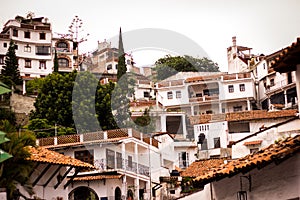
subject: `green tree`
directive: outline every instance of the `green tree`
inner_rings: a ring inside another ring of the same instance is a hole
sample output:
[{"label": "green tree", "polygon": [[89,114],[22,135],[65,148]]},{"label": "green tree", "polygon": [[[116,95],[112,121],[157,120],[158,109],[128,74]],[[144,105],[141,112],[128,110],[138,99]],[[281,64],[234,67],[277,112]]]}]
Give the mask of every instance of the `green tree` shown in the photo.
[{"label": "green tree", "polygon": [[30,114],[30,119],[47,119],[50,125],[54,126],[56,124],[67,127],[74,127],[74,124],[72,110],[72,94],[74,83],[75,78],[77,73],[75,71],[71,73],[58,74],[60,73],[54,73],[47,76],[44,80],[42,86],[38,92],[38,97],[37,95],[36,101],[34,105],[36,110]]},{"label": "green tree", "polygon": [[54,70],[52,71],[57,72],[58,72],[58,66],[59,68],[58,61],[57,52],[55,48],[54,64]]},{"label": "green tree", "polygon": [[118,56],[118,64],[117,79],[120,80],[123,75],[126,74],[127,69],[125,61],[125,54],[123,45],[122,36],[121,28],[120,27],[119,35],[119,39]]},{"label": "green tree", "polygon": [[43,84],[44,78],[35,78],[32,80],[26,81],[26,94],[30,95],[35,94],[39,93],[38,92],[41,88]]},{"label": "green tree", "polygon": [[16,188],[17,185],[21,185],[29,194],[33,194],[32,186],[29,179],[29,175],[33,168],[33,162],[26,160],[31,154],[23,147],[30,146],[35,146],[35,138],[32,133],[27,131],[28,132],[21,132],[19,133],[15,132],[7,133],[7,137],[11,141],[1,144],[0,148],[13,156],[13,157],[5,161],[0,164],[0,188],[6,188],[7,192],[8,199],[12,199],[13,192]]},{"label": "green tree", "polygon": [[219,72],[219,68],[217,63],[215,63],[211,60],[205,57],[203,58],[195,58],[191,56],[186,55],[182,56],[175,56],[173,57],[169,55],[168,55],[163,58],[158,59],[155,63],[156,78],[158,81],[161,80],[165,79],[179,72]]},{"label": "green tree", "polygon": [[11,39],[8,50],[6,54],[5,60],[5,64],[2,69],[1,72],[1,76],[0,76],[3,83],[4,83],[11,87],[12,86],[14,87],[22,83],[22,78],[21,80],[20,73],[18,67],[18,60],[15,51],[15,45],[13,41]]}]

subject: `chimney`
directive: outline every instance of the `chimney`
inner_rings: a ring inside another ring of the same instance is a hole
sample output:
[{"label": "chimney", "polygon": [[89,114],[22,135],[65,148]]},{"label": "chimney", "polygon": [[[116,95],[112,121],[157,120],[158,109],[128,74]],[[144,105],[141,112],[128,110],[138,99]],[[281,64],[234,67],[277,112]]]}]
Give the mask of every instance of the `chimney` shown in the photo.
[{"label": "chimney", "polygon": [[236,36],[233,36],[232,39],[233,46],[236,46]]}]

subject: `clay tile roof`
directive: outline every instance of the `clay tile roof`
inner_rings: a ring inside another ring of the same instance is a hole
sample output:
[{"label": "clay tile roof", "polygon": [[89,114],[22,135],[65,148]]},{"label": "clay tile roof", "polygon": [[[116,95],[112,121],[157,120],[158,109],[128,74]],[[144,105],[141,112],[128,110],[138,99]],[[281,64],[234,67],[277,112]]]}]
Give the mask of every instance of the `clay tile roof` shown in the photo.
[{"label": "clay tile roof", "polygon": [[124,175],[118,174],[116,175],[97,175],[83,176],[79,176],[74,178],[73,181],[89,181],[96,180],[111,179],[119,179]]},{"label": "clay tile roof", "polygon": [[271,62],[271,67],[275,69],[274,70],[279,72],[281,73],[285,72],[294,71],[296,70],[296,64],[299,64],[300,62],[299,56],[300,54],[300,37],[298,37],[296,41],[297,42],[294,42],[289,46],[283,49],[279,55]]},{"label": "clay tile roof", "polygon": [[223,178],[233,176],[241,172],[246,173],[250,171],[255,168],[260,169],[271,163],[278,164],[283,161],[300,151],[300,135],[296,135],[295,137],[289,137],[275,144],[271,144],[271,145],[256,152],[248,155],[244,157],[232,161],[226,164],[221,165],[213,170],[211,170],[206,173],[200,175],[193,179],[194,183],[194,186],[202,186],[205,184],[222,179]]},{"label": "clay tile roof", "polygon": [[[256,110],[251,110],[253,111],[249,111],[235,112],[223,114],[224,116],[225,114],[225,120],[228,121],[245,121],[261,119],[271,119],[285,117],[295,117],[298,111],[296,110],[282,110],[276,111]],[[208,123],[217,115],[209,114],[204,114],[202,115],[194,116],[190,117],[190,122],[192,125],[199,124]]]},{"label": "clay tile roof", "polygon": [[209,172],[214,170],[217,166],[218,167],[224,163],[225,158],[221,158],[219,159],[215,159],[199,160],[194,162],[187,168],[181,173],[181,176],[186,177],[197,177],[205,174]]},{"label": "clay tile roof", "polygon": [[255,140],[257,141],[252,141],[244,142],[245,147],[246,146],[251,145],[255,145],[263,143],[262,142],[262,140]]},{"label": "clay tile roof", "polygon": [[42,147],[37,147],[27,146],[26,149],[31,154],[29,158],[26,159],[32,161],[36,162],[47,163],[56,165],[60,165],[69,166],[87,168],[94,169],[96,168],[92,165],[88,163],[83,162],[77,159],[52,151]]}]

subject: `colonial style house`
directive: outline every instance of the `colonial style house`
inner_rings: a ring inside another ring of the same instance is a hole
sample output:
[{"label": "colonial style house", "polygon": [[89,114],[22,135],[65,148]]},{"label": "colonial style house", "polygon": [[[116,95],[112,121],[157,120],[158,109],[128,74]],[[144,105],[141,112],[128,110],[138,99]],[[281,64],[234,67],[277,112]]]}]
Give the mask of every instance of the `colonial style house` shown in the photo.
[{"label": "colonial style house", "polygon": [[[158,194],[158,187],[155,191],[155,186],[159,184],[159,177],[168,175],[173,166],[173,160],[168,154],[172,149],[167,148],[166,142],[172,142],[168,136],[161,136],[157,135],[158,139],[131,129],[121,129],[119,130],[112,130],[100,132],[80,134],[68,136],[62,136],[51,138],[38,139],[38,144],[47,148],[53,150],[94,165],[97,169],[90,171],[80,171],[75,177],[68,186],[69,195],[69,199],[84,199],[93,197],[95,199],[150,199],[153,190]],[[159,152],[159,145],[163,149],[165,149],[165,153]]]},{"label": "colonial style house", "polygon": [[300,159],[299,155],[300,145],[299,147],[300,135],[295,136],[286,138],[260,150],[235,160],[218,160],[202,161],[196,162],[187,169],[182,175],[186,176],[191,178],[187,185],[193,185],[195,192],[196,188],[201,191],[191,193],[179,199],[214,199],[218,200],[237,199],[284,199],[295,200],[300,198],[299,191],[299,171],[298,164]]},{"label": "colonial style house", "polygon": [[[16,198],[20,198],[20,195],[22,198],[31,199],[68,199],[68,192],[66,189],[79,171],[84,170],[91,170],[96,168],[92,165],[79,160],[47,149],[42,147],[35,147],[29,146],[25,148],[31,155],[27,159],[35,164],[30,173],[30,180],[32,184],[34,193],[31,197],[24,189],[20,184],[16,193]],[[69,171],[73,171],[76,172],[70,175]],[[68,174],[70,176],[67,178]]]}]

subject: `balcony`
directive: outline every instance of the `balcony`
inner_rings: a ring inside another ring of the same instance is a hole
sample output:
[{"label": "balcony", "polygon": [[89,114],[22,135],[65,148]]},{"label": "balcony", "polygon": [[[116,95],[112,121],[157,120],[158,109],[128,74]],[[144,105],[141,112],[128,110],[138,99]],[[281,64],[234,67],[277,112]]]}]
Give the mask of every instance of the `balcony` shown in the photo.
[{"label": "balcony", "polygon": [[219,95],[214,95],[210,96],[206,95],[202,97],[191,97],[189,100],[189,102],[206,102],[210,101],[219,100]]},{"label": "balcony", "polygon": [[109,159],[98,159],[94,161],[94,165],[98,170],[103,171],[107,171],[118,170],[127,171],[135,173],[149,177],[150,175],[149,168],[148,166],[136,163],[137,162],[130,161],[127,159],[118,159],[114,161],[113,161]]}]

